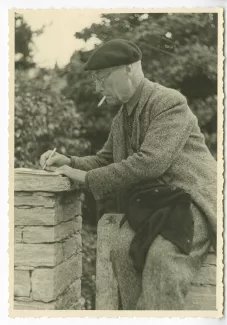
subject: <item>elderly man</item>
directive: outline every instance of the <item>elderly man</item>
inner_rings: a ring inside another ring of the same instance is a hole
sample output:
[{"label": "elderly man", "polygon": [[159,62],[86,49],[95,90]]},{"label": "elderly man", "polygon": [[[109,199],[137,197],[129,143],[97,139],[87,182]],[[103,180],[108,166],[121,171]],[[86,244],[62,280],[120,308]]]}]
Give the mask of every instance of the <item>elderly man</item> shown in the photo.
[{"label": "elderly man", "polygon": [[[132,42],[120,39],[116,39],[107,42],[98,47],[85,65],[85,70],[90,70],[95,81],[97,90],[105,97],[108,105],[121,104],[120,109],[113,120],[108,139],[101,150],[94,156],[79,157],[75,156],[66,156],[56,153],[49,159],[51,151],[47,151],[41,157],[39,164],[58,167],[59,173],[64,174],[73,180],[87,185],[97,200],[114,193],[118,196],[120,204],[124,196],[124,191],[129,188],[133,188],[138,182],[149,180],[155,180],[173,189],[182,189],[191,196],[191,210],[194,228],[190,249],[187,253],[183,252],[173,240],[169,240],[161,233],[157,233],[146,254],[146,258],[142,272],[138,272],[134,267],[129,251],[135,232],[126,220],[120,229],[112,250],[111,255],[113,266],[118,282],[123,309],[161,310],[184,309],[184,301],[192,280],[209,250],[211,245],[215,247],[216,223],[216,162],[205,144],[204,137],[199,128],[197,119],[188,106],[185,97],[175,90],[167,88],[145,78],[141,66],[142,55],[140,49]],[[179,223],[183,225],[181,229],[183,237],[188,226],[183,224],[187,216],[182,212]]]}]

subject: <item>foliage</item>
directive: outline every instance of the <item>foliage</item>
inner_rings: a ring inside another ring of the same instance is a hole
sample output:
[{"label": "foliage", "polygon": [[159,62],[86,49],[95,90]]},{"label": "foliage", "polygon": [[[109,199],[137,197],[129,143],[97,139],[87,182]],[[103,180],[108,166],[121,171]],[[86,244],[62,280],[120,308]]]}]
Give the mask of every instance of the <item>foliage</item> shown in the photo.
[{"label": "foliage", "polygon": [[[92,25],[75,34],[76,37],[85,41],[95,38],[100,41],[106,41],[116,37],[132,40],[141,48],[143,55],[142,63],[145,76],[150,80],[161,83],[165,86],[177,89],[185,95],[191,108],[198,117],[201,129],[205,136],[207,144],[214,156],[216,156],[217,110],[217,14],[202,13],[190,14],[180,13],[176,14],[158,13],[147,14],[139,13],[127,13],[125,14],[103,14],[101,23]],[[92,143],[92,153],[101,147],[107,136],[112,117],[116,113],[117,108],[110,109],[104,106],[98,109],[96,104],[100,99],[94,90],[89,74],[83,71],[83,64],[92,52],[74,52],[66,69],[68,85],[65,90],[65,94],[75,102],[80,113],[84,116],[86,133],[86,138]]]},{"label": "foliage", "polygon": [[36,76],[30,77],[27,71],[16,71],[15,78],[15,167],[38,166],[40,155],[45,151],[52,148],[57,147],[58,152],[65,154],[80,154],[89,145],[83,139],[83,134],[84,130],[81,126],[81,119],[76,110],[74,103],[70,100],[65,98],[59,90],[62,87],[61,82],[53,71],[37,70]]},{"label": "foliage", "polygon": [[32,31],[31,28],[26,22],[21,14],[15,13],[15,65],[16,69],[26,69],[31,68],[35,66],[35,64],[33,61],[32,53],[33,47],[33,38],[34,36],[38,36],[42,34],[44,30],[44,26],[38,30]]},{"label": "foliage", "polygon": [[81,283],[82,285],[82,295],[85,300],[85,309],[95,309],[95,293],[96,287],[95,289],[96,267],[96,260],[97,238],[96,227],[90,225],[86,223],[83,223],[82,232],[82,266],[83,266]]}]

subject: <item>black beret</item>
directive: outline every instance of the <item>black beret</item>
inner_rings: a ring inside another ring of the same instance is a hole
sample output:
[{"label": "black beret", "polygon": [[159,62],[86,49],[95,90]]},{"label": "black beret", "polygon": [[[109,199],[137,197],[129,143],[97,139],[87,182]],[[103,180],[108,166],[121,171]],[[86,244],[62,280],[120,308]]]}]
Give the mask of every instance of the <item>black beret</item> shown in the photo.
[{"label": "black beret", "polygon": [[141,60],[142,56],[141,51],[137,45],[130,41],[121,39],[113,39],[115,40],[108,41],[99,46],[93,53],[89,59],[84,66],[84,70],[97,70],[104,69],[117,66],[130,64]]}]

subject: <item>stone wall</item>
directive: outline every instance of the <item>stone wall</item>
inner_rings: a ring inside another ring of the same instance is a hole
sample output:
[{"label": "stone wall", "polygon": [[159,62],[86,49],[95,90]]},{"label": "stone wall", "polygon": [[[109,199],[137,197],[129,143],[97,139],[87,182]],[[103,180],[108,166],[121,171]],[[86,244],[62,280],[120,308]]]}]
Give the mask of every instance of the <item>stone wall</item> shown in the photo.
[{"label": "stone wall", "polygon": [[23,174],[15,169],[14,216],[14,309],[30,310],[47,309],[82,309],[81,288],[82,264],[82,254],[81,231],[82,222],[81,213],[81,190],[77,187],[72,187],[68,178],[40,172],[40,174]]}]

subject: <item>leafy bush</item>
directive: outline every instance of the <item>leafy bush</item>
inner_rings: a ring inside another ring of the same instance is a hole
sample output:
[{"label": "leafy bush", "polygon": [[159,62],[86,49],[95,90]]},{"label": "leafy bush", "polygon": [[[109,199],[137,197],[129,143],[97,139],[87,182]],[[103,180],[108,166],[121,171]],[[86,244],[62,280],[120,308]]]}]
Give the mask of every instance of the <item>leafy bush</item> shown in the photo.
[{"label": "leafy bush", "polygon": [[58,151],[64,154],[69,154],[80,155],[88,147],[88,143],[83,138],[84,129],[81,126],[81,119],[72,100],[66,99],[61,93],[61,88],[64,82],[52,71],[35,70],[35,76],[30,76],[29,71],[16,71],[15,78],[15,167],[34,166],[38,167],[39,158],[42,153],[47,150],[56,147]]},{"label": "leafy bush", "polygon": [[31,28],[24,19],[23,15],[18,13],[15,13],[15,68],[18,69],[22,69],[22,70],[31,68],[36,66],[36,65],[33,60],[33,53],[34,47],[33,38],[38,36],[42,34],[45,29],[45,25],[41,28],[36,30],[32,30]]}]

